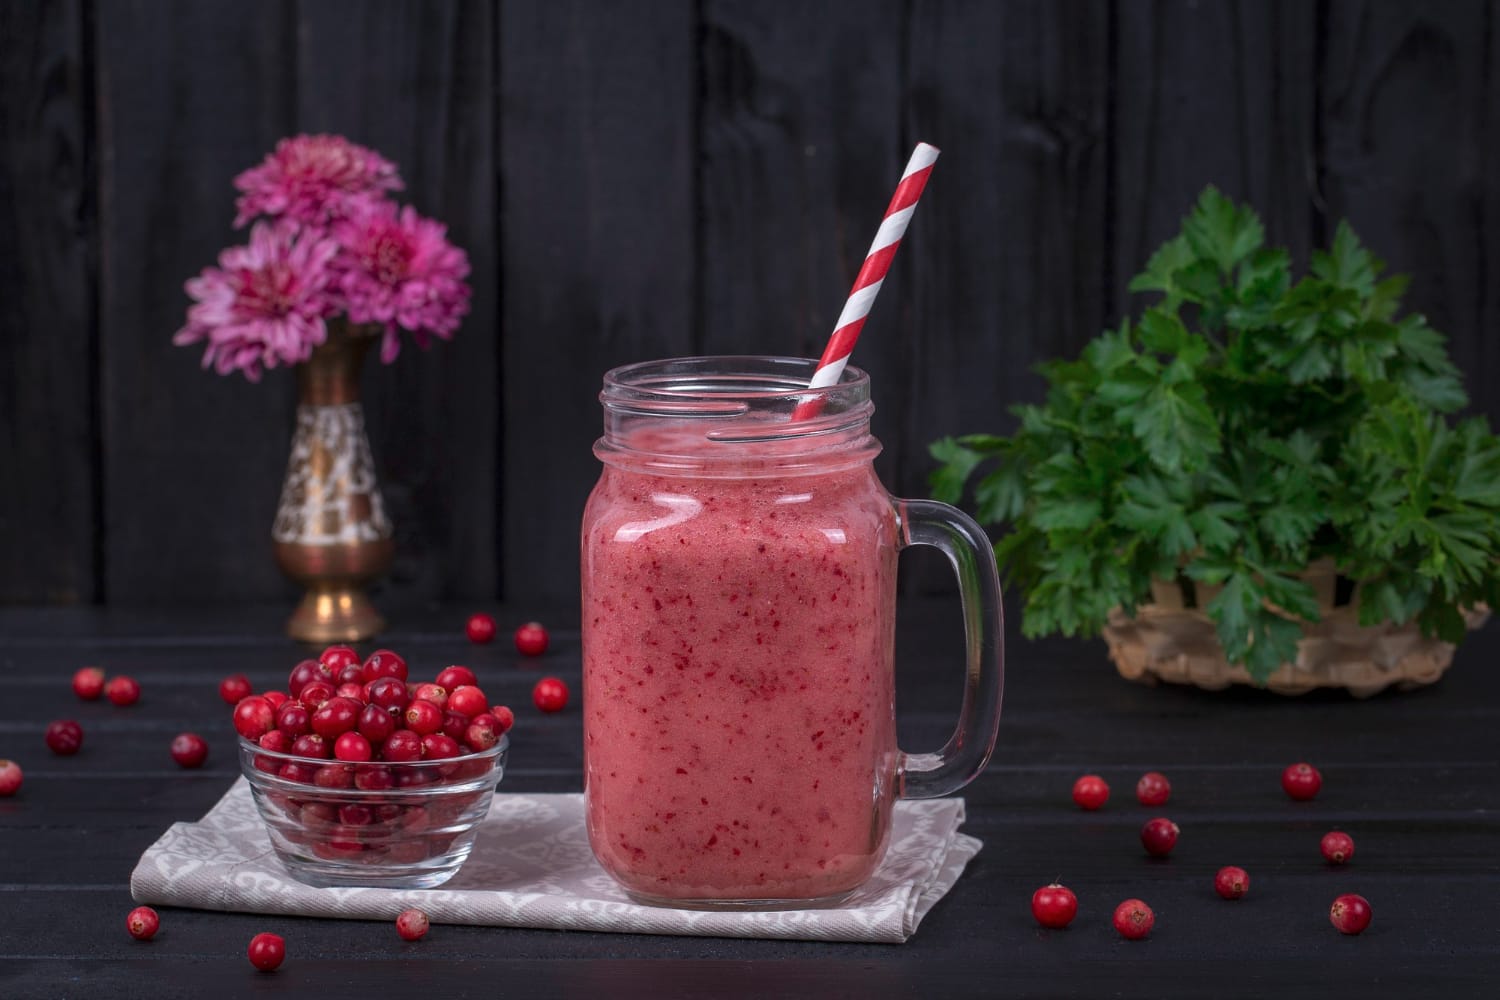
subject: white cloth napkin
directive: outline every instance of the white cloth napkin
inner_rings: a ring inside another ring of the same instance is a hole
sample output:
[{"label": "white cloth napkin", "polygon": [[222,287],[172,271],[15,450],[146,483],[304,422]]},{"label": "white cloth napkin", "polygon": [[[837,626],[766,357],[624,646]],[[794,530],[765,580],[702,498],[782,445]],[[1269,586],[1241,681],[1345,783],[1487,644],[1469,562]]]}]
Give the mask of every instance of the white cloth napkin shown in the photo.
[{"label": "white cloth napkin", "polygon": [[136,902],[216,910],[360,919],[392,919],[405,908],[419,905],[434,922],[632,933],[896,943],[905,942],[983,844],[958,830],[966,815],[962,798],[897,802],[888,854],[869,882],[838,908],[747,912],[713,912],[634,904],[596,862],[588,846],[581,794],[497,794],[478,832],[473,852],[455,878],[436,889],[314,888],[295,881],[277,861],[244,779],[240,778],[201,821],[176,823],[146,851],[131,876],[131,892]]}]

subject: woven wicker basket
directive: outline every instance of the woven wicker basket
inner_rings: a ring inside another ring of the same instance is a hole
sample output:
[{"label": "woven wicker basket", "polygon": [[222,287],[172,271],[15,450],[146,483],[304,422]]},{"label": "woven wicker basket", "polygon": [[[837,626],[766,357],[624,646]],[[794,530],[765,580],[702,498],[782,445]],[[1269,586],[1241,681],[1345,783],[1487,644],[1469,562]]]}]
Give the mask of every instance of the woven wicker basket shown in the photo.
[{"label": "woven wicker basket", "polygon": [[[1416,624],[1367,626],[1358,624],[1357,593],[1348,604],[1334,604],[1336,575],[1331,564],[1314,566],[1303,576],[1318,593],[1322,621],[1305,625],[1296,663],[1283,663],[1270,677],[1265,687],[1287,695],[1302,694],[1317,688],[1344,688],[1357,697],[1368,697],[1394,684],[1404,690],[1435,683],[1451,663],[1455,645],[1423,636]],[[1231,666],[1224,657],[1212,621],[1201,609],[1214,597],[1214,588],[1198,587],[1196,607],[1187,606],[1181,588],[1174,583],[1160,582],[1153,585],[1153,603],[1139,607],[1133,618],[1116,609],[1103,630],[1112,660],[1123,677],[1149,684],[1161,682],[1182,683],[1213,690],[1253,682],[1243,666]],[[1488,616],[1487,608],[1465,614],[1470,629],[1479,627]]]}]

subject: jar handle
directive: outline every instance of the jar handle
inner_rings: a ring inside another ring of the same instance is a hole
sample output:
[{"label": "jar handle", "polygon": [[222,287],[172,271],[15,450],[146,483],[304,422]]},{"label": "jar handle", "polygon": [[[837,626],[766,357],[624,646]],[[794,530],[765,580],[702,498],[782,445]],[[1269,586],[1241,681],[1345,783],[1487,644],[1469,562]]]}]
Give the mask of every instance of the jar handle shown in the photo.
[{"label": "jar handle", "polygon": [[946,745],[938,753],[900,754],[899,794],[905,798],[928,798],[946,795],[964,787],[983,770],[995,746],[1000,718],[1004,679],[1003,616],[1000,587],[993,548],[983,529],[971,517],[951,505],[929,500],[898,500],[902,545],[930,545],[942,551],[954,568],[959,584],[965,628],[966,665],[964,693],[958,723]]}]

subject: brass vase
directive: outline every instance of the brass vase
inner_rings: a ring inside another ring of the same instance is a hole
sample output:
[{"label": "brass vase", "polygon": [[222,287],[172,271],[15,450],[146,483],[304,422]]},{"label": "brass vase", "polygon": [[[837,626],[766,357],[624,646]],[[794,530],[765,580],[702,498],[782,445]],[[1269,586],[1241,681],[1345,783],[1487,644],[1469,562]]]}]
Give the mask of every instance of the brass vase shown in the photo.
[{"label": "brass vase", "polygon": [[299,401],[290,457],[272,532],[276,560],[282,571],[307,589],[286,627],[290,637],[311,643],[351,642],[366,639],[383,630],[385,623],[364,592],[368,583],[389,569],[394,555],[393,529],[380,494],[360,401],[360,375],[365,355],[379,334],[367,328],[352,328],[342,319],[329,320],[327,338],[297,370]]}]

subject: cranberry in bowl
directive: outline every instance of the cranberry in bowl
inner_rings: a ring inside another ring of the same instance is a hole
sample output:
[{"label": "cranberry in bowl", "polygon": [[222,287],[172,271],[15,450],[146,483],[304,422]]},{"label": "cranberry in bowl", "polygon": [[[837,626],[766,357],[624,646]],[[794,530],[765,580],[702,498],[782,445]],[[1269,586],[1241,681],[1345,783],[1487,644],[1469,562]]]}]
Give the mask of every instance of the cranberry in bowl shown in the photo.
[{"label": "cranberry in bowl", "polygon": [[487,812],[506,765],[510,740],[503,734],[489,749],[449,756],[417,755],[411,760],[351,760],[272,750],[241,737],[238,758],[276,855],[291,876],[305,884],[320,887],[430,888],[444,883],[457,873],[472,850],[478,825]]}]

